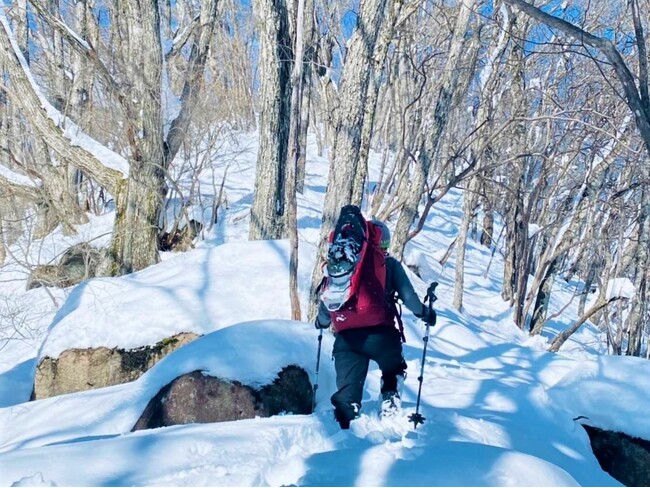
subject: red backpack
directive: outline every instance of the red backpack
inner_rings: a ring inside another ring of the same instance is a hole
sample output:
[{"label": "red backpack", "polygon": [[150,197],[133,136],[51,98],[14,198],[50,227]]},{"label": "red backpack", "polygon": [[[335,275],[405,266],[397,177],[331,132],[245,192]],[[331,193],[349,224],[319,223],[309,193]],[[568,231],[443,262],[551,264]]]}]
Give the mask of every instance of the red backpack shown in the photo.
[{"label": "red backpack", "polygon": [[381,247],[382,231],[379,226],[365,219],[358,206],[348,205],[342,208],[336,227],[330,236],[330,243],[324,271],[326,278],[321,299],[329,311],[332,323],[337,332],[344,330],[363,327],[385,325],[393,325],[397,312],[395,304],[391,297],[386,297],[386,253]]}]

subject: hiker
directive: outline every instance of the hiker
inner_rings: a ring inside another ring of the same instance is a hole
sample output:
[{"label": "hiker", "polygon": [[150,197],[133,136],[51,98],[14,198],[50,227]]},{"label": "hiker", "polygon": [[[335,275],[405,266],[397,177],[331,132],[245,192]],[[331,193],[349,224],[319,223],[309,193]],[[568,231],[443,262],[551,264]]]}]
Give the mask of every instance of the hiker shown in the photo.
[{"label": "hiker", "polygon": [[[377,305],[388,310],[383,319],[372,319],[373,313],[361,313],[358,317],[338,316],[325,305],[322,293],[315,325],[317,329],[329,328],[334,317],[335,340],[333,350],[338,391],[331,396],[335,417],[342,429],[349,429],[351,421],[357,417],[360,411],[364,385],[371,359],[377,363],[382,373],[381,384],[382,416],[394,415],[401,406],[399,388],[406,376],[406,363],[402,353],[403,332],[396,304],[398,298],[417,317],[431,325],[435,325],[436,317],[435,311],[425,306],[418,297],[400,262],[387,254],[391,238],[389,228],[382,222],[374,220],[370,221],[380,233],[379,251],[382,267],[385,262],[385,281],[383,297],[383,303]],[[362,265],[361,273],[368,273],[367,268]],[[354,323],[352,328],[345,327],[347,322]],[[395,318],[400,323],[400,330],[395,325]]]}]

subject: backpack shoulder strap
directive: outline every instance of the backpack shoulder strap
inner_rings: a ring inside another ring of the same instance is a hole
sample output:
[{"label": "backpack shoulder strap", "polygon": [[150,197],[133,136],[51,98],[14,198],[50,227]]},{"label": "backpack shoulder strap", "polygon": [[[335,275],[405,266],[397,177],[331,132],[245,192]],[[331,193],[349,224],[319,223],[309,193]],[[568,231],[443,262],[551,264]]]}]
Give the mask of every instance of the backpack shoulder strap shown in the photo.
[{"label": "backpack shoulder strap", "polygon": [[[406,342],[403,322],[401,318],[402,312],[401,305],[395,295],[394,290],[389,290],[385,287],[386,300],[393,315],[397,322],[399,332],[402,343]],[[385,260],[386,276],[386,286],[390,275],[391,276],[393,275],[387,269],[392,266],[391,262],[396,262],[394,259],[386,254]]]}]

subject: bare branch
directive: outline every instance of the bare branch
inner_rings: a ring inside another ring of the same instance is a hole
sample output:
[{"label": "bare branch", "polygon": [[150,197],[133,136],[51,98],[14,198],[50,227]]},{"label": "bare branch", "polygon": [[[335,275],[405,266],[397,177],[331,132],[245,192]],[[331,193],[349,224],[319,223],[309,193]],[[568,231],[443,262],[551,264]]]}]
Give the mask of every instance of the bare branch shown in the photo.
[{"label": "bare branch", "polygon": [[128,172],[128,165],[123,158],[83,133],[80,128],[54,108],[44,97],[32,77],[26,62],[16,42],[4,12],[0,10],[0,61],[8,72],[12,83],[11,95],[16,104],[21,107],[37,131],[49,146],[64,159],[74,161],[75,165],[84,171],[111,192],[115,191],[119,182]]},{"label": "bare branch", "polygon": [[508,4],[515,7],[522,12],[538,21],[543,23],[550,27],[558,29],[585,45],[598,50],[611,64],[624,90],[626,103],[634,115],[636,123],[646,146],[646,150],[650,153],[650,114],[645,109],[643,100],[635,83],[634,77],[618,50],[610,40],[596,36],[564,20],[549,14],[523,0],[503,0]]},{"label": "bare branch", "polygon": [[38,0],[32,0],[30,2],[36,11],[49,26],[56,31],[66,39],[74,50],[92,62],[102,79],[110,90],[125,108],[123,90],[122,90],[100,58],[97,51],[89,41],[85,40],[79,35],[59,17],[54,15]]},{"label": "bare branch", "polygon": [[192,46],[190,57],[188,63],[189,67],[181,95],[181,108],[177,117],[172,121],[165,145],[164,164],[165,168],[171,163],[186,136],[192,113],[198,102],[200,93],[203,86],[203,76],[205,65],[211,42],[216,21],[218,0],[209,0],[202,3],[202,7],[200,15],[200,27],[196,35],[196,39]]}]

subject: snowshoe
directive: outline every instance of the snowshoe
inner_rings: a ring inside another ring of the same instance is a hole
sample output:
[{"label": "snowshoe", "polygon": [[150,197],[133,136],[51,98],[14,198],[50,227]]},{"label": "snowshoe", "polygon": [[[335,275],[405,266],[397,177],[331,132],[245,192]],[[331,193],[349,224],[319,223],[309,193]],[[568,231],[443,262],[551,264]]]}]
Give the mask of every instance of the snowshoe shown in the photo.
[{"label": "snowshoe", "polygon": [[327,277],[327,281],[321,297],[322,301],[331,312],[339,310],[352,297],[356,290],[355,285],[359,280],[353,278],[359,274],[360,264],[363,256],[366,239],[366,224],[358,207],[349,205],[342,208],[337,224],[331,236],[324,273]]},{"label": "snowshoe", "polygon": [[399,393],[395,391],[389,391],[382,393],[381,414],[382,418],[392,417],[398,414],[401,410],[401,399]]}]

